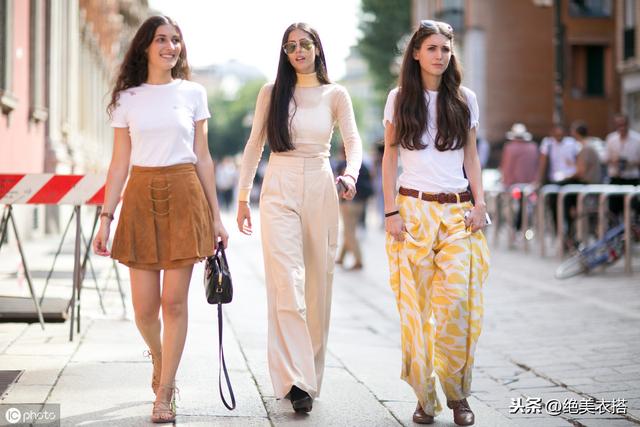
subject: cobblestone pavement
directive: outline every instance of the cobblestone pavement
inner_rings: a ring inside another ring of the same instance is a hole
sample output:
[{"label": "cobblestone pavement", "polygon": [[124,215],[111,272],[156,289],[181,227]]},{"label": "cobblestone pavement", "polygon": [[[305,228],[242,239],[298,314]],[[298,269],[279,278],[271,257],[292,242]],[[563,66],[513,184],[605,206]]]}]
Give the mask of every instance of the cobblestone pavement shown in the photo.
[{"label": "cobblestone pavement", "polygon": [[[624,276],[621,265],[588,277],[558,281],[552,278],[558,260],[492,246],[492,267],[485,293],[485,323],[478,350],[470,403],[475,412],[478,426],[630,426],[640,424],[640,275]],[[266,307],[258,224],[254,224],[255,235],[249,238],[233,232],[228,255],[234,278],[235,292],[233,303],[225,307],[225,351],[239,407],[231,413],[222,406],[217,389],[217,351],[215,310],[204,302],[202,287],[202,265],[195,268],[190,297],[190,326],[188,340],[178,377],[180,392],[178,425],[266,426],[295,425],[332,426],[410,426],[415,402],[411,389],[399,379],[400,365],[399,326],[395,302],[388,286],[383,233],[373,228],[360,235],[365,256],[365,269],[355,273],[336,266],[329,354],[322,395],[309,416],[294,415],[288,401],[275,401],[266,366]],[[153,396],[149,388],[150,362],[141,356],[145,348],[128,313],[124,318],[109,261],[92,257],[101,287],[108,284],[104,294],[107,315],[100,312],[93,281],[88,276],[84,293],[82,332],[72,342],[68,342],[69,324],[48,324],[43,332],[37,324],[0,324],[0,370],[17,369],[25,371],[0,399],[0,404],[39,403],[61,403],[62,425],[147,425]],[[21,274],[17,273],[17,250],[5,246],[0,253],[0,295],[28,294]],[[31,271],[46,271],[58,242],[52,237],[27,243]],[[47,296],[70,296],[71,247],[67,243]],[[626,399],[627,414],[600,413],[599,405],[614,403],[616,399]],[[454,425],[449,409],[436,418],[436,426]],[[566,402],[563,414],[553,415],[556,402]],[[512,415],[514,400],[522,406]],[[119,269],[128,288],[125,268]],[[231,229],[232,218],[225,219]]]}]

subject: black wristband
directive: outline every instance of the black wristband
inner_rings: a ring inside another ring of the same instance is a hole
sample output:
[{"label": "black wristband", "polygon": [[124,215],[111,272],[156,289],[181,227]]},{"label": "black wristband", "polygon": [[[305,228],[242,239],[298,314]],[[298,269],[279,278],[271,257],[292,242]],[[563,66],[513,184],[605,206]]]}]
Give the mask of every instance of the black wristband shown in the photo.
[{"label": "black wristband", "polygon": [[396,211],[389,212],[384,214],[385,218],[387,218],[393,216],[400,213],[399,212],[398,210],[394,210]]}]

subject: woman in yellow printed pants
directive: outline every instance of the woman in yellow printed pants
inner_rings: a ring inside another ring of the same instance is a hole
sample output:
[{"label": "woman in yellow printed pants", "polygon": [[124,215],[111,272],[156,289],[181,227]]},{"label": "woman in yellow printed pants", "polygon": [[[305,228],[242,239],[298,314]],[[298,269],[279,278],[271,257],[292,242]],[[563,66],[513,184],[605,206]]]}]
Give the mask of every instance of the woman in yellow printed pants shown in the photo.
[{"label": "woman in yellow printed pants", "polygon": [[[429,20],[421,22],[411,39],[405,53],[398,87],[390,92],[384,112],[385,146],[382,169],[385,210],[386,247],[390,266],[390,283],[396,297],[401,323],[402,359],[401,377],[411,385],[419,402],[412,417],[415,423],[431,424],[442,408],[436,395],[435,380],[437,374],[447,399],[447,406],[453,410],[454,422],[459,425],[473,425],[475,417],[466,400],[469,395],[475,348],[480,333],[482,316],[482,285],[488,274],[488,249],[481,230],[486,224],[486,210],[476,143],[476,130],[479,122],[477,100],[472,91],[460,85],[461,77],[453,50],[453,30],[449,24]],[[398,179],[399,188],[396,195],[398,157],[402,160],[403,172]]]},{"label": "woman in yellow printed pants", "polygon": [[432,414],[439,412],[441,408],[435,392],[435,372],[438,376],[448,399],[455,401],[464,399],[469,395],[474,352],[480,331],[483,311],[481,286],[488,273],[486,242],[481,232],[472,233],[464,226],[463,211],[471,209],[470,203],[456,204],[438,204],[400,195],[398,199],[398,206],[406,227],[405,242],[397,242],[389,234],[387,244],[390,269],[390,280],[401,318],[401,332],[403,360],[401,377],[410,384],[415,391],[425,411]]}]

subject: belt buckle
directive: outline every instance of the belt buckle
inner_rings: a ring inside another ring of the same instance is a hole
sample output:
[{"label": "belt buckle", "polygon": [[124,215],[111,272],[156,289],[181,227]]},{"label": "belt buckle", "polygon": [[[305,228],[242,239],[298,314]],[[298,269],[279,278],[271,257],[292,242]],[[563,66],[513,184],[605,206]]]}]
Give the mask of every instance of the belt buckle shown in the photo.
[{"label": "belt buckle", "polygon": [[447,194],[445,193],[438,193],[436,196],[436,200],[441,204],[445,204],[447,201]]}]

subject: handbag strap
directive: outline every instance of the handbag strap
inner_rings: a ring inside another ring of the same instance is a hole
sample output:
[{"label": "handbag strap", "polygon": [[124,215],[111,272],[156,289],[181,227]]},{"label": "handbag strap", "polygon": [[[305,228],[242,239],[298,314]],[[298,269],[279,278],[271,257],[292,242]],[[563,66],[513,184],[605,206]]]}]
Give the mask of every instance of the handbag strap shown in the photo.
[{"label": "handbag strap", "polygon": [[[219,392],[224,405],[227,409],[231,410],[235,409],[236,405],[235,397],[233,391],[229,377],[224,356],[223,347],[223,328],[222,305],[221,303],[218,303],[218,321],[219,343]],[[222,382],[222,370],[224,370],[224,374],[231,401],[231,406],[226,400],[223,393]]]}]

